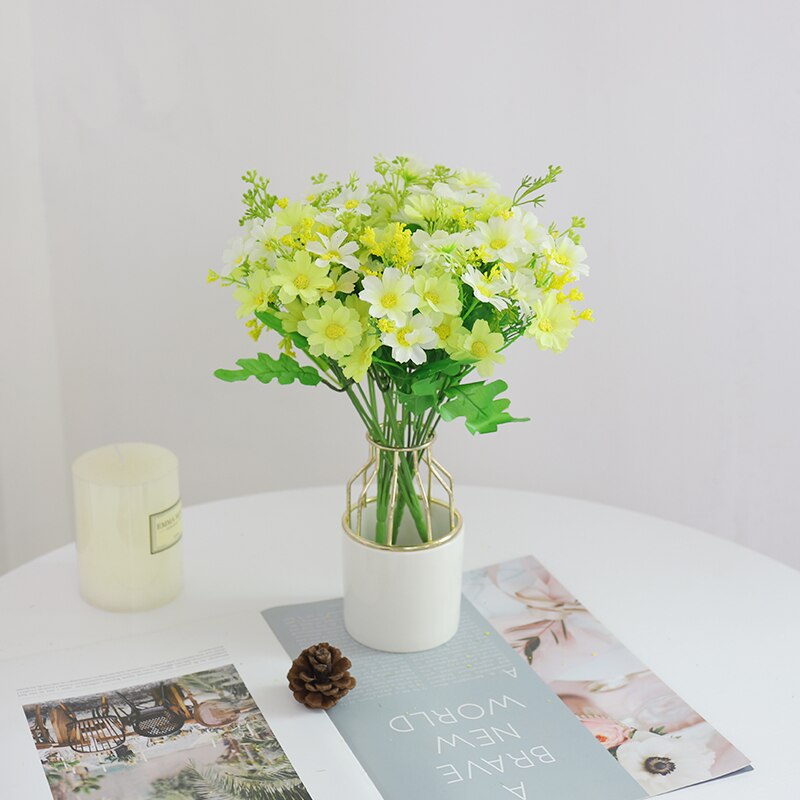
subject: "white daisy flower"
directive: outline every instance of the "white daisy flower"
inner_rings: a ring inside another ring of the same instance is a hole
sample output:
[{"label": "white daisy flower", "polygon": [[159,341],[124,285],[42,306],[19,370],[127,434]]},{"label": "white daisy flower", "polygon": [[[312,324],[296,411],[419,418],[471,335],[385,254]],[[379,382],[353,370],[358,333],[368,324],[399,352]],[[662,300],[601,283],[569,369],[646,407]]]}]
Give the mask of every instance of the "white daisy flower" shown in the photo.
[{"label": "white daisy flower", "polygon": [[637,732],[631,740],[620,745],[616,752],[616,757],[625,770],[651,795],[669,791],[701,782],[712,778],[710,770],[715,760],[715,754],[708,749],[704,743],[678,737]]},{"label": "white daisy flower", "polygon": [[562,272],[571,272],[579,276],[589,274],[589,265],[584,263],[587,256],[585,248],[576,244],[567,236],[561,236],[552,248],[543,252],[551,263],[551,267],[560,267]]},{"label": "white daisy flower", "polygon": [[493,216],[486,222],[479,221],[475,223],[475,230],[471,238],[472,244],[477,247],[483,247],[489,254],[493,260],[514,264],[525,259],[534,251],[530,243],[526,240],[524,228],[518,220],[512,217],[507,219],[501,216]]},{"label": "white daisy flower", "polygon": [[528,212],[523,212],[519,219],[522,226],[525,238],[532,248],[535,253],[540,254],[547,249],[554,247],[552,237],[548,234],[546,226],[541,224],[535,214]]},{"label": "white daisy flower", "polygon": [[358,244],[352,241],[344,243],[348,233],[340,228],[332,234],[330,238],[321,233],[317,234],[319,241],[311,242],[306,245],[306,250],[318,256],[316,263],[321,266],[326,266],[331,263],[337,263],[354,270],[359,269],[359,261],[353,254],[358,248]]},{"label": "white daisy flower", "polygon": [[468,267],[462,276],[462,281],[472,287],[474,295],[480,301],[489,303],[497,309],[503,309],[508,303],[507,299],[500,295],[509,289],[510,285],[505,270],[501,275],[491,276],[483,273],[475,267]]},{"label": "white daisy flower", "polygon": [[232,239],[223,255],[223,262],[229,273],[244,266],[248,258],[249,250],[244,238],[240,238]]},{"label": "white daisy flower", "polygon": [[420,229],[412,233],[412,242],[415,248],[414,258],[412,262],[414,266],[436,266],[443,267],[449,265],[458,260],[458,256],[467,244],[465,235],[461,233],[448,234],[445,230],[437,230],[431,235]]},{"label": "white daisy flower", "polygon": [[353,189],[346,188],[335,198],[330,201],[329,205],[334,208],[347,212],[357,214],[361,216],[370,216],[372,212],[371,207],[365,202],[368,196],[368,189],[365,187]]},{"label": "white daisy flower", "polygon": [[385,317],[392,321],[396,326],[404,326],[408,315],[418,306],[418,299],[414,291],[412,276],[402,273],[396,268],[392,267],[385,269],[381,277],[369,276],[362,280],[363,288],[358,296],[370,305],[370,314],[374,317],[379,319]]},{"label": "white daisy flower", "polygon": [[252,220],[248,230],[248,242],[265,245],[278,240],[292,231],[288,225],[279,225],[275,218],[273,217],[264,220]]},{"label": "white daisy flower", "polygon": [[466,205],[468,201],[468,198],[471,193],[463,189],[455,188],[451,185],[441,182],[436,182],[431,189],[431,192],[434,196],[446,201],[457,204]]},{"label": "white daisy flower", "polygon": [[252,220],[248,229],[246,243],[250,250],[250,261],[265,261],[271,266],[275,266],[276,255],[272,245],[283,237],[291,232],[289,226],[279,225],[273,217],[265,220]]},{"label": "white daisy flower", "polygon": [[433,331],[433,321],[424,314],[415,314],[403,325],[381,334],[381,341],[392,348],[392,358],[401,364],[410,361],[416,364],[421,364],[425,362],[426,358],[425,350],[437,347],[438,336]]},{"label": "white daisy flower", "polygon": [[510,278],[510,291],[511,295],[517,302],[524,316],[530,316],[537,301],[542,298],[542,291],[536,284],[536,279],[533,270],[526,268],[519,268],[514,271]]},{"label": "white daisy flower", "polygon": [[334,212],[330,211],[324,211],[315,216],[315,222],[323,226],[333,228],[340,224]]},{"label": "white daisy flower", "polygon": [[489,174],[463,169],[461,169],[456,172],[455,176],[449,179],[448,183],[455,188],[465,190],[475,191],[476,190],[499,190],[499,185]]}]

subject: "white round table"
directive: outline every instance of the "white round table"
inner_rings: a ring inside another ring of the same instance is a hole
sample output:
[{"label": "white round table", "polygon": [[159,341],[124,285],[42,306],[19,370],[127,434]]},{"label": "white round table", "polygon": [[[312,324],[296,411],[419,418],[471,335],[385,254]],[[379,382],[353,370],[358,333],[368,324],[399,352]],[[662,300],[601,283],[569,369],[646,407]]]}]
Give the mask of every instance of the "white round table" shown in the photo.
[{"label": "white round table", "polygon": [[[458,487],[458,500],[466,526],[466,565],[469,569],[532,553],[658,675],[753,761],[755,771],[680,791],[679,797],[736,800],[789,800],[800,796],[800,774],[795,772],[797,743],[800,739],[800,629],[796,616],[800,608],[800,573],[766,557],[707,534],[658,519],[615,508],[560,497],[486,488]],[[0,577],[0,658],[10,658],[156,630],[227,613],[332,597],[341,594],[339,526],[345,496],[341,487],[267,493],[191,507],[184,509],[186,589],[180,598],[165,608],[142,614],[120,615],[93,609],[78,597],[75,549],[70,544]],[[0,753],[4,734],[0,726]]]}]

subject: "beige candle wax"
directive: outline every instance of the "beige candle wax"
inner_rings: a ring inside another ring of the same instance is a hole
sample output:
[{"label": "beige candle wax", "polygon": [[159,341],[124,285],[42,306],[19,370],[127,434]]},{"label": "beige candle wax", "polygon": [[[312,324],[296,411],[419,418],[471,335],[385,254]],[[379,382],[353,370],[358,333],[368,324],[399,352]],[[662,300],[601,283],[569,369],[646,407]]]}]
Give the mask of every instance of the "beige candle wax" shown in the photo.
[{"label": "beige candle wax", "polygon": [[76,459],[72,466],[76,523],[76,535],[81,596],[91,604],[110,611],[142,611],[165,604],[180,594],[183,582],[181,545],[182,527],[177,458],[171,451],[155,445],[140,443],[124,443],[99,448],[86,453]]}]

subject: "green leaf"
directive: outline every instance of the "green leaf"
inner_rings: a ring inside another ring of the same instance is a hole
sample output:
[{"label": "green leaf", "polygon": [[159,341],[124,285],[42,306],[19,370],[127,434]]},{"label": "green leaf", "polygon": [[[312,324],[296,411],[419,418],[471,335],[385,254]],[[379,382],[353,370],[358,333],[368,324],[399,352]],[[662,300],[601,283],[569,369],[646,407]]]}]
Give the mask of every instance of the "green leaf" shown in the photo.
[{"label": "green leaf", "polygon": [[528,421],[528,418],[514,418],[506,410],[511,402],[506,398],[496,399],[496,396],[508,388],[507,384],[500,379],[488,384],[482,381],[459,385],[447,390],[446,394],[450,399],[441,405],[439,410],[443,419],[448,421],[460,416],[464,416],[467,429],[473,434],[495,432],[501,423]]},{"label": "green leaf", "polygon": [[303,351],[307,351],[308,347],[308,343],[307,339],[297,332],[287,332],[280,319],[272,313],[265,311],[256,311],[255,316],[268,328],[276,332],[283,337],[287,337]]},{"label": "green leaf", "polygon": [[420,397],[436,397],[442,389],[447,377],[446,375],[433,375],[426,377],[418,378],[414,380],[411,386],[411,391],[413,395]]},{"label": "green leaf", "polygon": [[398,400],[414,414],[419,415],[434,407],[435,403],[435,396],[431,394],[421,395],[414,394],[412,386],[412,393],[398,392],[397,394]]},{"label": "green leaf", "polygon": [[409,375],[410,385],[410,391],[398,391],[398,399],[415,414],[419,414],[436,407],[445,388],[451,380],[455,376],[464,368],[464,364],[456,362],[447,357],[425,365],[428,369],[419,369]]},{"label": "green leaf", "polygon": [[252,373],[244,369],[237,370],[217,369],[213,374],[219,379],[228,382],[237,382],[246,380],[252,376]]},{"label": "green leaf", "polygon": [[463,361],[459,362],[447,357],[430,361],[425,363],[416,369],[413,374],[414,376],[443,375],[452,377],[458,374],[464,368],[465,364]]},{"label": "green leaf", "polygon": [[239,359],[236,363],[241,369],[231,370],[219,369],[214,372],[215,376],[223,381],[232,382],[242,381],[254,377],[263,383],[268,383],[277,378],[279,384],[288,384],[297,381],[305,385],[313,386],[321,382],[322,378],[314,367],[301,365],[287,355],[282,353],[277,360],[264,353],[259,353],[257,358],[247,358]]}]

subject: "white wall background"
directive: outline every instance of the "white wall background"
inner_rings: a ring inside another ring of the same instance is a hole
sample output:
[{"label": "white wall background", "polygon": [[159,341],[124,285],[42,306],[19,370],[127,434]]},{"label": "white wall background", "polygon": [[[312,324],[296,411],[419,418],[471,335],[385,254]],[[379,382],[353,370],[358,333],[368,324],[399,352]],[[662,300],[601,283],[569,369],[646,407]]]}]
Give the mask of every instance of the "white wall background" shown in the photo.
[{"label": "white wall background", "polygon": [[438,453],[462,482],[531,488],[626,506],[706,529],[800,566],[800,476],[797,223],[800,210],[799,4],[728,1],[480,2],[330,3],[6,0],[1,34],[3,110],[0,200],[4,228],[0,290],[1,351],[0,566],[7,568],[72,537],[68,463],[83,450],[110,441],[148,439],[175,449],[181,459],[185,503],[303,484],[340,483],[363,460],[362,432],[345,401],[320,389],[221,384],[210,373],[254,349],[235,319],[233,299],[203,279],[236,229],[240,173],[255,166],[285,194],[304,192],[309,174],[369,168],[371,154],[401,152],[493,172],[509,190],[524,172],[542,172],[551,161],[566,167],[543,216],[587,215],[592,276],[583,286],[598,318],[561,357],[518,346],[501,375],[511,384],[512,410],[535,420],[475,440],[459,425],[444,427]]}]

